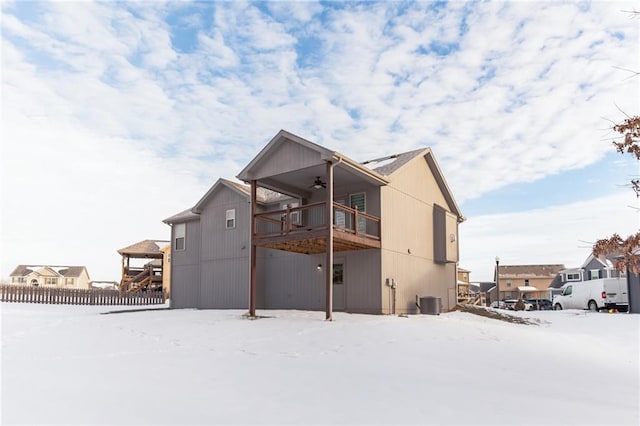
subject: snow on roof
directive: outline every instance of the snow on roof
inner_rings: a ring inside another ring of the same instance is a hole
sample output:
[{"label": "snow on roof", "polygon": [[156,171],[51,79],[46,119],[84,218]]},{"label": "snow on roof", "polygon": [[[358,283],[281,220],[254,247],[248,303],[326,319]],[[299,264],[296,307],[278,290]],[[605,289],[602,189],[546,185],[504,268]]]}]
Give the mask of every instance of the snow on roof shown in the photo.
[{"label": "snow on roof", "polygon": [[533,286],[518,286],[517,289],[522,292],[531,292],[540,291],[539,289]]}]

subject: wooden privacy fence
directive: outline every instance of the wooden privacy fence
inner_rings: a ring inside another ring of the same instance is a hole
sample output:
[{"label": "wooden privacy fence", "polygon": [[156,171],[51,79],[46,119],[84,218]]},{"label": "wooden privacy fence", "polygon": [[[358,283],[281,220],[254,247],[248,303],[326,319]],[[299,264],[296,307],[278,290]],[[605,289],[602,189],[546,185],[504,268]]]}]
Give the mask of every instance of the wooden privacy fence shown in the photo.
[{"label": "wooden privacy fence", "polygon": [[20,286],[9,285],[0,285],[0,301],[5,302],[84,305],[139,305],[162,304],[165,302],[163,291],[148,291],[133,293],[121,292],[117,290],[93,289],[73,289],[50,287]]}]

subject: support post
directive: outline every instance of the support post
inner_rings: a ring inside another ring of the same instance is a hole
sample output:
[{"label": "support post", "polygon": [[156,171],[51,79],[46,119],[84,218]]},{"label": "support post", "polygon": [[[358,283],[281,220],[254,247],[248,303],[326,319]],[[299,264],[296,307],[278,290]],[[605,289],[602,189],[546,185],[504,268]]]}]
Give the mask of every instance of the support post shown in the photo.
[{"label": "support post", "polygon": [[250,218],[251,222],[250,227],[250,245],[251,249],[250,254],[250,291],[249,314],[252,318],[256,316],[256,271],[257,262],[256,259],[256,252],[257,252],[254,238],[256,231],[256,223],[255,219],[257,194],[257,184],[256,180],[251,180],[251,193]]},{"label": "support post", "polygon": [[326,200],[327,206],[326,210],[327,236],[325,268],[326,292],[326,320],[330,321],[332,320],[333,298],[333,236],[334,232],[333,221],[333,189],[334,185],[333,180],[333,169],[332,164],[329,160],[326,164],[327,183],[326,194]]}]

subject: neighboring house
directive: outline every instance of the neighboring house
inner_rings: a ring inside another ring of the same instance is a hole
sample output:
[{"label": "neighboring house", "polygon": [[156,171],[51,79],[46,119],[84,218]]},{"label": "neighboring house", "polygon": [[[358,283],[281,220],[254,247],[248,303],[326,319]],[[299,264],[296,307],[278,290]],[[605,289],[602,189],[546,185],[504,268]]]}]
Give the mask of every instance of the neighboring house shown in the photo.
[{"label": "neighboring house", "polygon": [[329,319],[333,310],[367,313],[401,313],[416,312],[416,296],[433,296],[441,298],[444,310],[452,309],[456,302],[456,264],[458,260],[458,224],[464,220],[429,147],[360,164],[336,152],[281,130],[237,177],[250,186],[219,179],[194,207],[164,220],[172,227],[172,253],[171,257],[172,307],[219,308],[248,308],[253,315],[256,308],[325,310]]},{"label": "neighboring house", "polygon": [[[548,265],[499,265],[499,283],[500,300],[505,300],[523,298],[533,299],[541,298],[552,299],[549,288],[559,271],[564,270],[565,266],[561,264],[552,264]],[[495,296],[495,288],[492,295]],[[494,296],[491,300],[495,300]]]},{"label": "neighboring house", "polygon": [[459,283],[465,283],[469,285],[470,281],[469,274],[470,276],[470,271],[462,268],[458,268],[457,271],[457,278]]},{"label": "neighboring house", "polygon": [[88,289],[90,280],[86,267],[82,266],[57,266],[35,265],[18,265],[10,275],[10,284],[15,285],[23,285],[66,288]]},{"label": "neighboring house", "polygon": [[572,282],[580,282],[603,278],[612,278],[625,277],[625,273],[618,271],[615,267],[616,255],[612,254],[607,256],[596,257],[591,253],[580,267],[560,270],[549,287],[553,296],[562,292],[561,288],[567,283]]},{"label": "neighboring house", "polygon": [[462,304],[477,303],[484,303],[484,300],[480,300],[479,296],[480,290],[480,286],[476,283],[471,283],[469,276],[471,271],[461,268],[457,268],[457,285],[458,303]]}]

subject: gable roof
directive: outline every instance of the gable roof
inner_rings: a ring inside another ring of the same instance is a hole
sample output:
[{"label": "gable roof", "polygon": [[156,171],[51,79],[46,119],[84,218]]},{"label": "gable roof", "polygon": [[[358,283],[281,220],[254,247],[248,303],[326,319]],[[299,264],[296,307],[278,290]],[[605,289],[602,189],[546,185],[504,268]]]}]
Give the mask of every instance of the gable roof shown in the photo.
[{"label": "gable roof", "polygon": [[434,177],[438,186],[446,201],[450,211],[456,215],[459,223],[463,222],[466,218],[462,214],[448,185],[431,149],[432,148],[423,148],[415,150],[363,162],[364,165],[376,166],[374,165],[382,163],[384,164],[373,169],[375,171],[386,177],[392,177],[393,174],[415,159],[422,158],[426,161],[430,170]]},{"label": "gable roof", "polygon": [[389,181],[383,176],[371,169],[363,165],[336,151],[330,150],[296,135],[281,129],[236,177],[244,182],[248,182],[253,179],[252,171],[268,158],[269,152],[276,149],[282,144],[288,141],[296,143],[318,153],[321,160],[326,161],[337,162],[372,179],[380,184],[385,184]]},{"label": "gable roof", "polygon": [[[194,207],[185,210],[163,220],[163,222],[170,225],[176,223],[187,222],[193,220],[199,220],[200,214],[206,204],[218,191],[224,187],[230,189],[248,200],[250,199],[250,186],[223,178],[219,178],[201,199],[196,203]],[[258,203],[274,202],[280,199],[288,198],[289,197],[274,192],[264,188],[259,187],[257,190]]]},{"label": "gable roof", "polygon": [[26,276],[34,272],[44,269],[49,271],[56,275],[59,275],[65,277],[79,277],[82,273],[88,269],[84,266],[73,266],[51,265],[18,265],[10,275],[11,276]]},{"label": "gable roof", "polygon": [[591,252],[580,268],[586,268],[591,261],[595,259],[599,263],[605,268],[613,269],[619,255],[616,253],[612,253],[605,255],[596,257]]},{"label": "gable roof", "polygon": [[499,273],[500,279],[509,279],[507,278],[516,279],[539,278],[554,278],[561,270],[565,269],[565,266],[561,264],[551,264],[547,265],[499,265]]},{"label": "gable roof", "polygon": [[139,242],[121,249],[117,251],[119,254],[137,257],[148,257],[161,258],[163,254],[158,244],[156,243],[161,243],[165,244],[170,242],[169,241],[163,240],[144,240]]},{"label": "gable roof", "polygon": [[170,225],[176,223],[187,222],[192,220],[199,219],[199,214],[193,213],[191,207],[170,217],[163,220],[163,222]]},{"label": "gable roof", "polygon": [[[376,159],[366,161],[362,163],[373,170],[384,176],[389,176],[399,169],[411,160],[427,150],[426,148],[419,149],[407,152],[388,156]],[[378,163],[383,165],[375,167]]]},{"label": "gable roof", "polygon": [[83,266],[70,266],[65,269],[63,269],[59,270],[59,274],[65,277],[79,277],[86,268]]},{"label": "gable roof", "polygon": [[214,184],[207,192],[195,205],[191,210],[192,212],[197,214],[201,213],[203,208],[206,204],[213,196],[217,192],[224,187],[228,188],[241,196],[248,199],[250,195],[250,189],[248,186],[244,185],[221,178],[219,178]]}]

